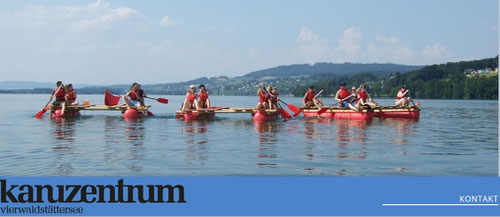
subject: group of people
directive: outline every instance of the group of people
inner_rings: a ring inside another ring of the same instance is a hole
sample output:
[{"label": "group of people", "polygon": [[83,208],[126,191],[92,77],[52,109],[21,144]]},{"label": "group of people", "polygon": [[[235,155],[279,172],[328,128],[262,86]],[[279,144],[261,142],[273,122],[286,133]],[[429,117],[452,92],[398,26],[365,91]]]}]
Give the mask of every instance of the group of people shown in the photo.
[{"label": "group of people", "polygon": [[[357,89],[354,85],[349,92],[349,90],[345,82],[341,82],[339,90],[336,93],[334,97],[338,105],[342,108],[350,109],[358,112],[361,106],[366,106],[375,107],[379,105],[374,100],[366,91],[364,85],[360,85]],[[314,90],[314,86],[310,86],[304,95],[303,100],[303,108],[321,108],[323,104],[322,100],[318,98],[318,94]],[[404,84],[396,95],[396,106],[401,107],[408,106],[412,99],[409,95],[409,90]]]},{"label": "group of people", "polygon": [[190,85],[190,86],[187,92],[186,97],[184,101],[181,106],[181,110],[185,110],[202,109],[210,108],[210,105],[209,94],[205,87],[206,86],[202,84],[198,86],[199,90],[197,94],[195,85]]},{"label": "group of people", "polygon": [[[341,82],[340,87],[334,97],[340,107],[350,109],[358,112],[361,106],[367,106],[374,107],[378,105],[370,95],[366,91],[363,84],[357,88],[353,86],[350,92],[345,82]],[[188,90],[184,101],[181,106],[181,110],[205,109],[210,107],[209,94],[205,87],[202,83],[196,93],[196,87],[192,84]],[[61,81],[57,81],[57,86],[52,92],[50,99],[55,96],[55,100],[53,106],[62,106],[62,115],[64,113],[66,106],[79,104],[76,100],[76,93],[71,83],[64,85]],[[277,109],[279,101],[279,94],[276,87],[268,86],[267,88],[260,85],[257,92],[259,97],[259,101],[256,107],[258,109]],[[141,85],[135,82],[131,86],[128,92],[122,98],[128,108],[138,108],[145,107],[144,98],[148,98],[145,92],[141,89]],[[314,86],[310,86],[304,95],[303,100],[303,108],[322,108],[324,105],[318,94],[314,90]],[[408,106],[411,101],[407,87],[403,85],[396,95],[396,100],[395,104],[399,107]]]},{"label": "group of people", "polygon": [[280,99],[279,98],[279,94],[277,91],[277,87],[268,86],[267,88],[261,85],[260,84],[257,94],[259,97],[259,101],[256,107],[256,109],[277,109],[278,103]]},{"label": "group of people", "polygon": [[61,81],[57,81],[56,84],[57,87],[53,90],[49,99],[49,101],[52,101],[53,97],[55,97],[55,101],[51,104],[56,107],[59,106],[63,107],[62,108],[62,114],[64,114],[67,105],[68,106],[73,105],[77,105],[80,103],[76,101],[77,96],[76,93],[77,92],[73,89],[73,85],[71,83],[67,84],[63,84],[63,82]]}]

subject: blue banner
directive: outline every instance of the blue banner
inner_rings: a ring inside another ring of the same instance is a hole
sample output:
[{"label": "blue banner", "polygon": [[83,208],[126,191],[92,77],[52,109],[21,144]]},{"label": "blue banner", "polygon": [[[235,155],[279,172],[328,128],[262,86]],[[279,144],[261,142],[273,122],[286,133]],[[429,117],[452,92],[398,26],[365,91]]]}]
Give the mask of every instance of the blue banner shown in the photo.
[{"label": "blue banner", "polygon": [[0,215],[117,215],[166,216],[170,215],[181,216],[225,216],[229,215],[260,216],[333,216],[337,215],[352,216],[409,215],[500,215],[498,196],[500,191],[500,179],[496,177],[487,178],[481,177],[420,178],[416,177],[237,177],[115,177],[5,177],[0,179]]}]

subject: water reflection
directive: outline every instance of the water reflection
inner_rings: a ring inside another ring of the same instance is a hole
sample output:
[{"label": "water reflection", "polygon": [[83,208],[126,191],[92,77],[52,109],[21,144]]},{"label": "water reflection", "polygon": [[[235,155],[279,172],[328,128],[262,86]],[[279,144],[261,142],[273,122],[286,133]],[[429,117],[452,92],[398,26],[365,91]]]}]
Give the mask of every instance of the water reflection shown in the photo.
[{"label": "water reflection", "polygon": [[70,176],[73,172],[74,168],[71,160],[74,153],[75,133],[76,125],[75,119],[51,119],[51,134],[55,140],[54,144],[51,148],[54,154],[55,154],[53,166],[58,177],[59,176]]},{"label": "water reflection", "polygon": [[257,157],[259,158],[259,162],[256,163],[260,167],[265,167],[272,168],[276,167],[276,163],[270,162],[260,162],[268,159],[270,160],[278,157],[276,150],[276,144],[279,140],[278,139],[279,127],[277,121],[265,121],[263,122],[254,122],[255,129],[258,135],[258,141],[259,143],[257,151]]},{"label": "water reflection", "polygon": [[208,136],[207,131],[208,133],[209,120],[202,120],[196,121],[183,122],[183,130],[184,136],[183,134],[184,142],[189,145],[186,148],[186,157],[185,164],[199,164],[204,165],[204,161],[208,160],[207,159],[208,145]]},{"label": "water reflection", "polygon": [[146,136],[145,131],[145,119],[139,119],[131,121],[126,120],[124,121],[125,125],[125,139],[129,144],[128,149],[127,147],[128,152],[127,157],[128,161],[127,163],[127,167],[130,171],[137,172],[142,171],[142,162],[146,149],[144,146],[144,140]]},{"label": "water reflection", "polygon": [[366,151],[358,151],[361,150],[365,150],[366,140],[366,132],[368,127],[371,123],[371,121],[347,120],[343,120],[339,119],[334,121],[337,134],[337,144],[340,150],[336,155],[337,158],[342,159],[348,158],[351,159],[364,159],[368,156]]}]

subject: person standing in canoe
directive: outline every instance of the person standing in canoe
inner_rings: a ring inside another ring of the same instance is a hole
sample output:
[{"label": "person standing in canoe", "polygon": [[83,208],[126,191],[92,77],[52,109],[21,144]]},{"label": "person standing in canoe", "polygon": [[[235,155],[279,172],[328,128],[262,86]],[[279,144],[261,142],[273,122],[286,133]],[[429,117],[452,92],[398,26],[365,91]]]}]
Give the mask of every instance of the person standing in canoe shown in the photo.
[{"label": "person standing in canoe", "polygon": [[335,98],[338,102],[340,104],[341,108],[345,108],[350,109],[356,111],[358,111],[358,109],[354,106],[352,102],[353,98],[356,95],[355,90],[356,90],[354,87],[354,93],[352,93],[346,88],[346,84],[345,82],[341,82],[340,84],[340,88],[337,92],[335,96]]},{"label": "person standing in canoe", "polygon": [[357,92],[357,97],[359,105],[367,105],[371,107],[375,107],[379,105],[373,100],[373,99],[366,91],[364,87],[364,85],[360,85]]},{"label": "person standing in canoe", "polygon": [[57,81],[56,84],[57,87],[51,92],[51,97],[50,95],[49,101],[52,101],[52,99],[55,95],[55,100],[52,104],[53,107],[62,106],[60,105],[64,106],[65,99],[65,95],[66,95],[62,81]]},{"label": "person standing in canoe", "polygon": [[316,93],[314,90],[314,86],[310,86],[308,90],[305,94],[303,98],[303,107],[306,108],[310,108],[315,107],[319,109],[322,105],[323,107],[323,103],[317,96],[316,98]]},{"label": "person standing in canoe", "polygon": [[65,94],[66,92],[65,99],[65,103],[62,105],[66,105],[64,106],[63,106],[61,115],[64,115],[66,106],[70,106],[77,105],[80,103],[76,101],[77,96],[76,93],[76,92],[73,88],[72,83],[65,85]]},{"label": "person standing in canoe", "polygon": [[186,98],[183,103],[182,110],[187,110],[198,109],[197,100],[196,90],[194,85],[190,85],[189,89],[187,91]]},{"label": "person standing in canoe", "polygon": [[128,109],[134,108],[139,108],[139,109],[145,106],[144,100],[144,96],[145,98],[147,96],[141,88],[140,84],[134,82],[131,87],[129,91],[127,92],[125,96],[122,97],[123,101],[125,102]]},{"label": "person standing in canoe", "polygon": [[200,108],[205,109],[210,107],[210,101],[208,97],[208,92],[203,84],[202,83],[199,87],[198,98],[198,108]]},{"label": "person standing in canoe", "polygon": [[403,84],[401,88],[398,92],[396,96],[396,103],[395,101],[396,106],[401,107],[403,107],[408,106],[411,100],[411,99],[409,96],[409,89],[404,85]]},{"label": "person standing in canoe", "polygon": [[270,96],[268,95],[264,89],[265,87],[261,85],[260,84],[258,91],[257,90],[257,94],[259,97],[259,102],[256,107],[256,109],[260,110],[265,109],[269,109],[270,100]]}]

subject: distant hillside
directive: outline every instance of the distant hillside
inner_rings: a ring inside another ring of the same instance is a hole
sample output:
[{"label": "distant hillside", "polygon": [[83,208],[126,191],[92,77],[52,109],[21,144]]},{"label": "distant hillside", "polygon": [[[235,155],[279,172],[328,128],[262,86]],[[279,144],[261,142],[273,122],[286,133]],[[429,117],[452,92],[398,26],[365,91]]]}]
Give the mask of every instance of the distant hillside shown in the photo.
[{"label": "distant hillside", "polygon": [[[340,81],[345,81],[350,86],[358,86],[363,83],[372,96],[377,96],[394,97],[400,87],[404,84],[410,89],[412,97],[417,98],[446,99],[498,99],[498,58],[498,57],[479,60],[470,61],[452,62],[427,66],[421,69],[413,71],[403,74],[397,73],[381,79],[370,73],[361,73],[350,77],[344,76],[335,76],[315,83],[316,89],[324,89],[325,95],[333,94],[338,90]],[[305,93],[306,86],[297,86],[294,91],[294,96],[301,96]],[[489,73],[470,75],[466,73],[472,70],[479,70],[486,71],[490,70]]]},{"label": "distant hillside", "polygon": [[[265,69],[249,73],[241,77],[248,78],[277,77],[295,77],[316,75],[321,74],[344,75],[363,72],[372,72],[378,76],[383,76],[392,73],[398,72],[403,73],[423,68],[423,66],[414,66],[391,64],[379,64],[375,63],[371,64],[347,63],[343,63],[339,64],[335,63],[317,63],[313,65],[306,64],[283,66],[274,67],[274,68]],[[380,75],[381,72],[384,75]]]}]

